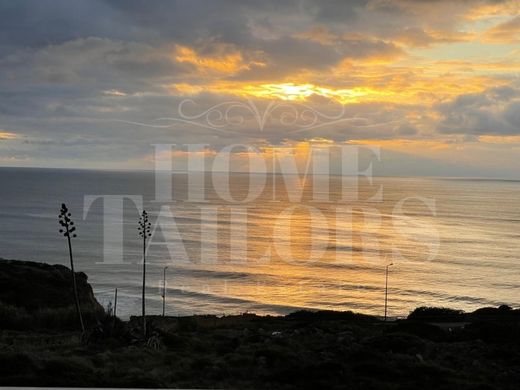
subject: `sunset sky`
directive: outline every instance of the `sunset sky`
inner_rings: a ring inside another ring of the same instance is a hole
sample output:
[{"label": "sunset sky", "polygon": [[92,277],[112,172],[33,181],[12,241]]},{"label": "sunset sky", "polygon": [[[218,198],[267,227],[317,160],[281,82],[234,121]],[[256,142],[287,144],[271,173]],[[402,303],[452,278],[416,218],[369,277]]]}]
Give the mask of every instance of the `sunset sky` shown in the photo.
[{"label": "sunset sky", "polygon": [[[233,143],[248,143],[266,151],[272,147],[294,148],[310,143],[377,145],[383,149],[380,174],[479,176],[520,178],[520,1],[369,0],[365,1],[102,1],[0,1],[0,166],[15,166],[152,169],[152,144],[169,143],[183,144],[204,143],[214,150]],[[212,108],[230,116],[220,119],[214,111],[201,115]],[[294,112],[303,115],[294,121]]]}]

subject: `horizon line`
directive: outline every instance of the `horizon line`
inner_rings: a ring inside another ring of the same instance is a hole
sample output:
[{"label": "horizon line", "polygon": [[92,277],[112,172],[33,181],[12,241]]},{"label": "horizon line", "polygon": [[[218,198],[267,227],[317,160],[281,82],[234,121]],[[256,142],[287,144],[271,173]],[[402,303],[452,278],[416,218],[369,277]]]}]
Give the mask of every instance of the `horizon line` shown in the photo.
[{"label": "horizon line", "polygon": [[[303,175],[312,176],[357,177],[388,178],[426,178],[437,179],[460,180],[504,181],[516,182],[520,182],[520,177],[502,177],[482,176],[432,175],[428,174],[418,175],[410,175],[402,174],[398,175],[392,174],[374,174],[370,176],[362,175],[343,175],[339,173],[334,173],[326,174],[322,173],[318,174],[310,173]],[[157,170],[151,169],[125,168],[100,168],[78,167],[46,167],[24,166],[0,166],[0,170],[5,170],[9,169],[16,170],[43,170],[66,171],[104,172],[121,173],[153,173]],[[171,172],[171,174],[202,173],[208,174],[211,173],[226,174],[249,175],[259,175],[263,174],[268,176],[289,175],[302,175],[302,173],[265,172],[224,171],[213,171],[208,170],[198,171],[174,170],[169,171],[165,170],[159,170],[159,172]]]}]

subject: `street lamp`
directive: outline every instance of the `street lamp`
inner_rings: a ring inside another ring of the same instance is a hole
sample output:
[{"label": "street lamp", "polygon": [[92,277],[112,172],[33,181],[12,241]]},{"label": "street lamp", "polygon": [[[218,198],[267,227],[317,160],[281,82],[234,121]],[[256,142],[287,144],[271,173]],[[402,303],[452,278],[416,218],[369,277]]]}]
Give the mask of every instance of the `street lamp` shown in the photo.
[{"label": "street lamp", "polygon": [[163,291],[162,298],[163,300],[162,313],[163,318],[165,315],[165,303],[166,285],[166,271],[168,267],[166,265],[163,270]]},{"label": "street lamp", "polygon": [[113,312],[114,317],[117,317],[117,302],[118,294],[118,290],[116,287],[115,291],[114,304],[114,314]]},{"label": "street lamp", "polygon": [[385,291],[385,299],[384,316],[384,320],[386,323],[387,319],[387,312],[388,294],[388,279],[389,267],[393,265],[393,262],[387,265],[386,266],[386,272]]}]

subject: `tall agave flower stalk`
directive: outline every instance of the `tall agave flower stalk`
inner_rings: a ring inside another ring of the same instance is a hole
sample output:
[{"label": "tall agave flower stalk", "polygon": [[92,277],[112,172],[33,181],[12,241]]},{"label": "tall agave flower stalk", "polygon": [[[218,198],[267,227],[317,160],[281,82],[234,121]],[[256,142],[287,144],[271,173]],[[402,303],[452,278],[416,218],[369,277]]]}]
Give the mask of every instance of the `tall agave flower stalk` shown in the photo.
[{"label": "tall agave flower stalk", "polygon": [[72,282],[73,292],[75,300],[75,304],[77,313],[79,320],[82,332],[85,332],[85,329],[82,316],[79,299],[75,274],[74,267],[73,254],[72,249],[71,238],[76,238],[77,236],[75,232],[76,228],[71,218],[71,214],[65,204],[62,204],[59,216],[59,223],[62,227],[58,232],[67,238],[72,276]]},{"label": "tall agave flower stalk", "polygon": [[144,209],[139,221],[139,226],[138,228],[139,234],[143,240],[143,271],[142,294],[142,308],[143,334],[146,338],[146,319],[145,300],[146,278],[146,246],[147,240],[151,235],[151,224],[149,220],[147,212]]}]

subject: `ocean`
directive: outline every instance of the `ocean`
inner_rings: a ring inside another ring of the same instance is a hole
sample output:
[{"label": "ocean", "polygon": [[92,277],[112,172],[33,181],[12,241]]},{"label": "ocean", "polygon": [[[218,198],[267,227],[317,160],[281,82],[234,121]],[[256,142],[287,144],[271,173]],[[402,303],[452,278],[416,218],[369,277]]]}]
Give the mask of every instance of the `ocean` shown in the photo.
[{"label": "ocean", "polygon": [[[67,203],[77,227],[78,238],[72,239],[76,271],[85,271],[99,301],[106,305],[113,301],[114,291],[118,289],[118,315],[125,317],[141,313],[142,243],[137,231],[140,199],[150,215],[152,227],[147,249],[147,314],[161,314],[162,308],[163,276],[166,272],[166,315],[259,313],[264,314],[284,314],[301,309],[349,310],[383,316],[386,274],[388,268],[388,316],[405,316],[417,306],[439,306],[470,310],[485,306],[506,304],[516,307],[520,302],[520,181],[453,178],[422,178],[374,177],[372,183],[360,177],[355,189],[350,182],[348,189],[340,176],[309,178],[270,175],[259,178],[254,175],[220,173],[201,175],[203,186],[194,190],[189,186],[187,174],[173,173],[171,199],[157,199],[154,172],[144,172],[0,168],[0,258],[26,260],[69,265],[67,242],[58,232],[58,214],[61,203]],[[119,194],[134,198],[119,201]]]}]

